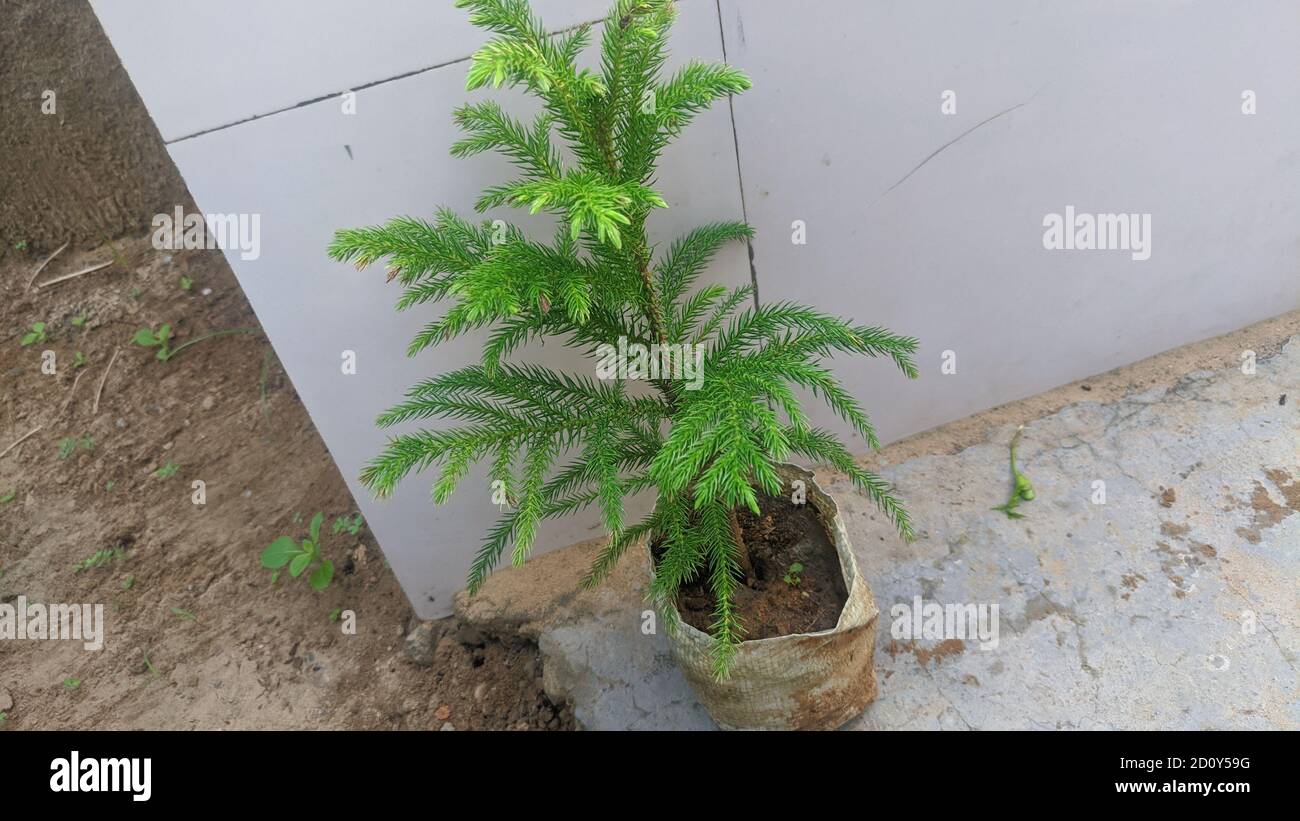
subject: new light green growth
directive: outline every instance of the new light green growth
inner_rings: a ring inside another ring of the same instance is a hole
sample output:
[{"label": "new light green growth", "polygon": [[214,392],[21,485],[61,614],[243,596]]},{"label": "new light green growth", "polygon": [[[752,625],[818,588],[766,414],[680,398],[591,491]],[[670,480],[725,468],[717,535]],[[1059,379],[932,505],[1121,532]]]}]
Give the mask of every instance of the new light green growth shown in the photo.
[{"label": "new light green growth", "polygon": [[1035,496],[1034,488],[1027,477],[1018,470],[1016,460],[1018,447],[1023,429],[1022,425],[1016,432],[1010,444],[1010,466],[1013,478],[1013,489],[1010,497],[1006,503],[992,508],[1006,514],[1008,518],[1015,519],[1024,518],[1024,515],[1015,510],[1021,503],[1033,500]]}]

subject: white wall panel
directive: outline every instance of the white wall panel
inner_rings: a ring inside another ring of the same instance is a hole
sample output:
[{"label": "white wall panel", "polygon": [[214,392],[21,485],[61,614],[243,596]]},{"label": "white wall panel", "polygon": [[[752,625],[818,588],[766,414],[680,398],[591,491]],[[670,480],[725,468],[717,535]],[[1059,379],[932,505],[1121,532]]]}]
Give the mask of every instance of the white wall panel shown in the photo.
[{"label": "white wall panel", "polygon": [[[172,140],[376,82],[468,57],[483,37],[468,21],[468,12],[455,8],[449,0],[219,0],[91,0],[93,7],[165,140]],[[608,6],[601,0],[536,0],[535,7],[555,29],[602,18]]]},{"label": "white wall panel", "polygon": [[[1300,4],[1193,2],[873,2],[826,0],[796,6],[775,0],[720,0],[725,43],[729,60],[751,74],[756,86],[734,102],[746,206],[755,229],[757,278],[762,300],[796,299],[921,338],[922,377],[910,384],[883,362],[844,368],[848,386],[865,400],[886,441],[1284,312],[1300,305],[1300,49]],[[1142,212],[1152,214],[1153,256],[1137,262],[1126,252],[1044,250],[1042,219],[1071,205],[1081,212]],[[940,356],[945,349],[957,353],[957,374],[940,375]],[[807,245],[791,244],[792,221],[807,223]],[[1258,114],[1242,115],[1242,90],[1257,94]],[[957,114],[941,114],[941,93],[956,91]]]}]

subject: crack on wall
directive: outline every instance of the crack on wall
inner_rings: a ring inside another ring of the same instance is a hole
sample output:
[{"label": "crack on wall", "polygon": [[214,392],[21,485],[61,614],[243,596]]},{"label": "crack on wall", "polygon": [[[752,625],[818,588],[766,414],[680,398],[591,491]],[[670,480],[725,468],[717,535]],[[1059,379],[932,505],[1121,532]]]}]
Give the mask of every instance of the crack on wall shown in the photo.
[{"label": "crack on wall", "polygon": [[894,190],[900,186],[932,160],[947,149],[977,130],[986,125],[1029,104],[1051,83],[1041,87],[1027,99],[1010,107],[996,113],[974,125],[935,150],[914,167],[906,174],[883,192],[869,205],[868,209],[872,207]]},{"label": "crack on wall", "polygon": [[[253,115],[164,141],[165,145],[171,145],[212,133],[337,98],[346,93],[363,91],[380,85],[405,79],[472,60],[472,54],[376,80],[301,101],[297,103],[270,111]],[[552,32],[551,36],[568,33],[584,26],[590,26],[602,22],[603,17],[596,20],[586,21]]]},{"label": "crack on wall", "polygon": [[[747,225],[749,222],[741,164],[738,133],[735,117],[734,95],[728,94],[728,105],[736,163],[736,168],[743,220]],[[756,270],[755,253],[752,238],[745,239],[753,296],[753,303],[756,309],[759,305],[759,288]],[[722,18],[721,0],[714,0],[717,11],[721,49],[724,63],[729,63],[727,52],[725,31]],[[742,44],[744,43],[743,26],[737,9],[737,19]]]}]

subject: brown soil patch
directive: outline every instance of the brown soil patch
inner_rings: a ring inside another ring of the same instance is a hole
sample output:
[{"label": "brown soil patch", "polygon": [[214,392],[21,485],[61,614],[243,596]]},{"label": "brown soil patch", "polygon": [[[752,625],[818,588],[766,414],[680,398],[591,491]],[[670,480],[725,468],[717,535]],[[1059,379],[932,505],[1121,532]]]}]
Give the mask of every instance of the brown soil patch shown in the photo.
[{"label": "brown soil patch", "polygon": [[884,648],[892,658],[896,658],[900,653],[907,652],[912,653],[923,668],[928,666],[932,659],[938,666],[943,660],[959,655],[965,651],[965,641],[958,639],[948,639],[937,642],[933,647],[924,647],[918,646],[915,640],[904,642],[893,640]]},{"label": "brown soil patch", "polygon": [[[369,530],[333,532],[334,519],[355,512],[354,502],[220,253],[208,251],[155,252],[145,236],[81,255],[69,249],[41,276],[42,281],[114,257],[114,266],[35,293],[24,287],[41,255],[13,255],[0,266],[0,451],[39,425],[44,428],[0,459],[0,522],[0,601],[104,604],[105,648],[87,652],[79,642],[0,641],[0,686],[13,700],[4,726],[18,728],[424,728],[572,727],[572,717],[544,701],[533,644],[481,638],[440,642],[433,667],[416,668],[399,655],[412,611]],[[302,536],[316,511],[325,513],[322,548],[337,568],[333,585],[318,593],[298,578],[273,583],[258,561],[263,547],[280,535]],[[128,342],[137,329],[171,322],[181,343],[213,330],[250,326],[259,332],[197,343],[166,363]],[[33,322],[47,322],[47,341],[22,348],[19,340]],[[355,636],[329,617],[338,609],[356,613]],[[121,546],[99,566],[75,572],[74,564]],[[107,364],[119,348],[96,414],[94,396]],[[195,480],[206,482],[206,505],[192,504]],[[45,350],[56,354],[56,374],[40,371]],[[170,463],[173,475],[155,474]]]},{"label": "brown soil patch", "polygon": [[1261,531],[1273,527],[1289,516],[1300,510],[1300,481],[1294,480],[1288,471],[1276,468],[1264,469],[1265,476],[1277,487],[1283,498],[1283,504],[1276,503],[1262,482],[1254,481],[1249,502],[1238,504],[1252,512],[1253,520],[1250,527],[1237,528],[1236,533],[1251,544],[1258,544],[1262,541]]},{"label": "brown soil patch", "polygon": [[1132,591],[1134,591],[1139,587],[1141,583],[1146,581],[1146,577],[1135,571],[1123,575],[1121,579],[1121,584],[1127,592],[1121,594],[1121,598],[1127,600],[1131,597]]},{"label": "brown soil patch", "polygon": [[398,726],[416,729],[495,730],[574,729],[575,721],[569,705],[555,706],[542,690],[542,667],[535,643],[516,637],[502,638],[484,635],[453,616],[435,623],[433,632],[437,639],[434,645],[432,663],[428,671],[436,697],[407,705],[393,719]]},{"label": "brown soil patch", "polygon": [[[788,498],[759,495],[760,516],[744,509],[738,514],[742,535],[751,555],[755,578],[737,589],[734,607],[749,640],[834,629],[848,597],[836,549],[813,505],[794,505]],[[705,633],[711,635],[715,600],[708,586],[707,571],[681,587],[678,603],[683,620]],[[797,564],[803,568],[792,572],[791,567]]]},{"label": "brown soil patch", "polygon": [[1190,532],[1190,525],[1184,523],[1180,524],[1166,521],[1161,521],[1160,534],[1180,539],[1186,537]]},{"label": "brown soil patch", "polygon": [[1300,481],[1295,481],[1287,470],[1272,468],[1264,471],[1266,477],[1276,486],[1283,496],[1287,507],[1293,512],[1300,509]]}]

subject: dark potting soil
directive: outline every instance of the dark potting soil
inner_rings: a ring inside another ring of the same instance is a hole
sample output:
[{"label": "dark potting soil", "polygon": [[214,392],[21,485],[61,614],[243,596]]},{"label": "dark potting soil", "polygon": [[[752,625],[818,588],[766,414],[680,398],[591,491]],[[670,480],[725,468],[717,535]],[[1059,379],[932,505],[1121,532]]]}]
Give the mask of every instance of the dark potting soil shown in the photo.
[{"label": "dark potting soil", "polygon": [[[737,588],[734,607],[745,630],[745,641],[833,629],[848,597],[835,547],[816,509],[810,504],[796,505],[785,497],[772,497],[759,493],[760,516],[742,508],[737,517],[753,564],[754,578]],[[678,604],[683,620],[705,633],[711,635],[715,600],[708,586],[707,571],[681,587]],[[802,565],[801,571],[790,571],[795,564]]]}]

